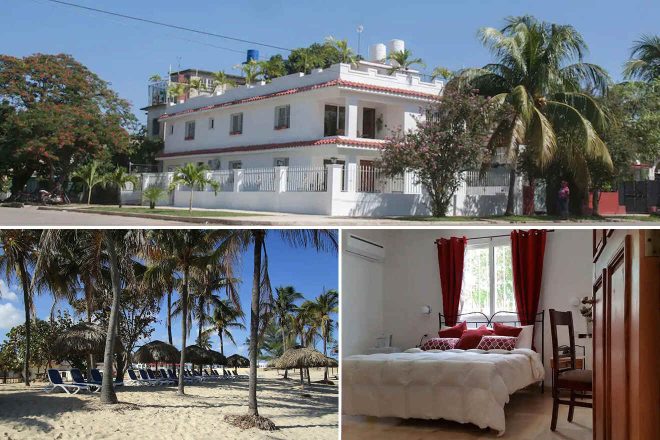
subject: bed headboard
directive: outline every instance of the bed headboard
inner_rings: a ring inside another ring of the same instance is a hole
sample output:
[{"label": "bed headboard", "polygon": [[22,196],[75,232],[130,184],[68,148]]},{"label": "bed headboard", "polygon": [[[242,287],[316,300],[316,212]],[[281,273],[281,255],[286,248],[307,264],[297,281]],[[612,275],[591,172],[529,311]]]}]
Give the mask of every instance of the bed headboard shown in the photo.
[{"label": "bed headboard", "polygon": [[[488,316],[481,312],[471,312],[459,314],[457,316],[457,321],[464,320],[466,321],[468,326],[472,325],[476,328],[482,325],[489,326],[495,322],[517,326],[520,326],[520,321],[517,317],[517,313],[509,311],[498,311],[489,318]],[[541,344],[541,357],[543,365],[544,363],[544,310],[536,314],[534,324],[535,326],[540,324]],[[445,316],[441,313],[439,313],[439,329],[445,324]],[[506,315],[499,319],[494,319],[499,315]],[[461,317],[467,317],[467,319],[461,319]],[[533,334],[537,334],[536,330]]]}]

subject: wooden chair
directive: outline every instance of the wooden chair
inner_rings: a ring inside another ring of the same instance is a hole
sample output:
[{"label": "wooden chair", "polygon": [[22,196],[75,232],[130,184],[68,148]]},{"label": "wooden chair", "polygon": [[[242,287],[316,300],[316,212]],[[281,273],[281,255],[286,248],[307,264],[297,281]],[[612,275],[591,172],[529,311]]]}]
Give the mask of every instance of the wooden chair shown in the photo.
[{"label": "wooden chair", "polygon": [[[571,311],[563,312],[550,309],[549,314],[550,320],[553,354],[553,386],[552,390],[553,402],[553,408],[551,424],[551,430],[555,432],[558,413],[558,408],[560,404],[569,405],[568,421],[572,423],[575,406],[592,408],[592,402],[586,402],[576,401],[576,392],[582,393],[582,397],[591,398],[593,374],[591,370],[577,369],[575,363],[576,353],[572,315]],[[557,335],[557,326],[567,326],[568,330],[570,343],[569,348],[569,354],[560,354],[564,358],[570,357],[570,362],[569,367],[560,368],[559,363],[560,356]],[[560,390],[566,390],[570,391],[570,401],[560,399]],[[584,393],[590,393],[586,396]]]}]

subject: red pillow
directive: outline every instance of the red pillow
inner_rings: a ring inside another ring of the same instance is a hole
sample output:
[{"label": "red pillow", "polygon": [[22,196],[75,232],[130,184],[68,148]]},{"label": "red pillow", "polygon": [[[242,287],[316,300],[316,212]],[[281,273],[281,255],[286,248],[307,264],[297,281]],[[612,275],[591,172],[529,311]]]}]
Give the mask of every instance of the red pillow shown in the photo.
[{"label": "red pillow", "polygon": [[484,335],[476,348],[483,350],[487,350],[498,349],[510,351],[514,349],[518,337],[502,336]]},{"label": "red pillow", "polygon": [[522,327],[511,326],[495,322],[494,325],[494,331],[495,335],[499,336],[503,336],[518,337],[522,330]]},{"label": "red pillow", "polygon": [[464,321],[454,326],[439,330],[438,335],[441,338],[460,338],[465,330],[467,330],[467,326],[466,321]]},{"label": "red pillow", "polygon": [[473,349],[477,347],[482,337],[486,335],[492,335],[493,331],[489,329],[484,325],[483,325],[476,329],[465,330],[462,335],[459,341],[456,345],[455,348],[464,350]]},{"label": "red pillow", "polygon": [[444,350],[453,349],[459,340],[459,338],[433,338],[426,341],[420,348],[425,351],[430,350]]}]

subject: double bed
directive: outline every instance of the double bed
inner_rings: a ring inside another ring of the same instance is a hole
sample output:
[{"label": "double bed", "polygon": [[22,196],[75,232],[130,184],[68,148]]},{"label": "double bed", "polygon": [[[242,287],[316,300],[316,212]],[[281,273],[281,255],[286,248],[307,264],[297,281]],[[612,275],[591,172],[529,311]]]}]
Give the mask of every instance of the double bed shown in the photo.
[{"label": "double bed", "polygon": [[[513,393],[532,384],[543,381],[545,373],[541,355],[532,349],[518,348],[511,351],[499,350],[468,350],[422,351],[414,348],[403,353],[360,355],[349,356],[342,361],[342,408],[346,415],[453,420],[462,423],[472,423],[482,428],[492,428],[502,435],[505,430],[504,407]],[[543,329],[543,311],[537,321]],[[485,321],[470,321],[470,325],[480,325]],[[485,318],[490,325],[494,316]]]}]

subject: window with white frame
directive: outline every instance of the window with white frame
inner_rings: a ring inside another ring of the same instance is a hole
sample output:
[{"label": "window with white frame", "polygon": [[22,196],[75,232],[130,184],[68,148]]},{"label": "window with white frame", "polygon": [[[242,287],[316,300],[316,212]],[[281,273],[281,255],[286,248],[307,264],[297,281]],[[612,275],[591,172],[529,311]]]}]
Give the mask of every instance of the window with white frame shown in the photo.
[{"label": "window with white frame", "polygon": [[274,128],[278,130],[281,129],[286,129],[290,127],[290,105],[286,105],[282,106],[277,106],[275,109],[275,121]]},{"label": "window with white frame", "polygon": [[324,136],[330,136],[345,135],[345,106],[325,105],[324,116]]},{"label": "window with white frame", "polygon": [[488,242],[480,244],[469,244],[466,250],[464,262],[463,281],[459,309],[459,313],[481,312],[488,316],[492,316],[496,312],[505,311],[516,312],[516,305],[513,284],[511,245],[505,240],[492,240]]},{"label": "window with white frame", "polygon": [[242,169],[242,161],[238,160],[236,161],[229,161],[228,166],[229,164],[229,169]]},{"label": "window with white frame", "polygon": [[207,161],[208,168],[213,171],[216,171],[221,169],[221,160],[219,159],[211,159]]},{"label": "window with white frame", "polygon": [[242,134],[243,128],[243,113],[235,113],[237,114],[232,114],[230,117],[230,135],[233,135]]},{"label": "window with white frame", "polygon": [[275,167],[284,166],[289,166],[289,158],[287,157],[283,157],[281,158],[274,158],[274,160],[273,162]]},{"label": "window with white frame", "polygon": [[209,118],[209,129],[212,130],[215,128],[215,119],[213,118]]},{"label": "window with white frame", "polygon": [[195,136],[195,121],[188,121],[187,123],[186,121],[185,132],[185,140],[194,140]]}]

